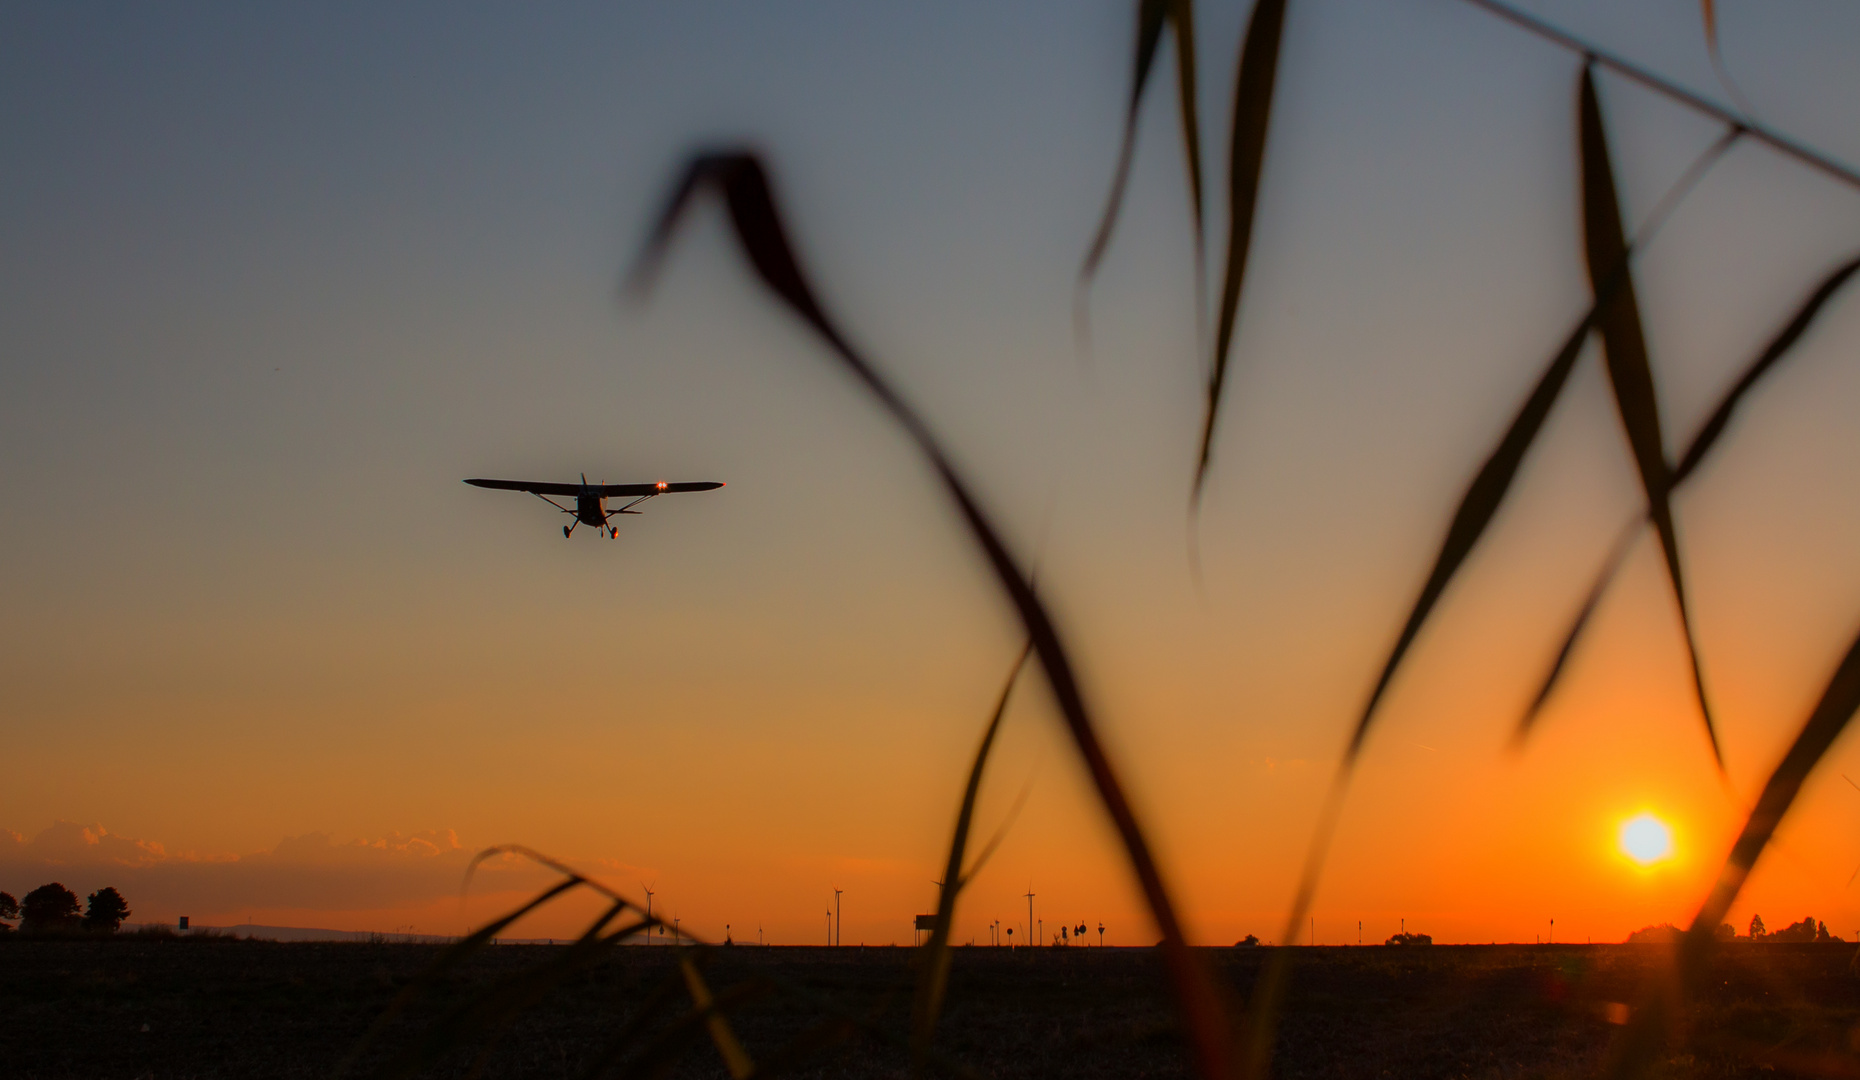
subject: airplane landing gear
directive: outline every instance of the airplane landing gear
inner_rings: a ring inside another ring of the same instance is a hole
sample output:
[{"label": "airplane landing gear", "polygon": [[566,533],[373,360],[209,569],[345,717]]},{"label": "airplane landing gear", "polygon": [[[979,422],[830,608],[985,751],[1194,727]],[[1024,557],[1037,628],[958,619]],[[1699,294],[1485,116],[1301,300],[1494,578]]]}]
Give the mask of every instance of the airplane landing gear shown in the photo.
[{"label": "airplane landing gear", "polygon": [[610,539],[617,539],[617,527],[611,527],[609,531]]},{"label": "airplane landing gear", "polygon": [[565,538],[569,538],[572,534],[572,526],[564,526],[562,531]]}]

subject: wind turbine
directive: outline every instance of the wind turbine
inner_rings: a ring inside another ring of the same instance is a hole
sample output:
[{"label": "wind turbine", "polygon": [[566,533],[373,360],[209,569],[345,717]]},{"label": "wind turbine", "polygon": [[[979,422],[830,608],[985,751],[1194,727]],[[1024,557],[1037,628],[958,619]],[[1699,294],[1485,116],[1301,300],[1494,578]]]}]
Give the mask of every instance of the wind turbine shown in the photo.
[{"label": "wind turbine", "polygon": [[648,900],[647,908],[646,912],[648,945],[652,943],[652,939],[654,927],[651,914],[652,901],[654,894],[653,890],[647,887],[642,882],[642,888],[646,895]]},{"label": "wind turbine", "polygon": [[833,890],[835,897],[833,944],[837,946],[843,943],[841,934],[842,928],[841,911],[841,902],[840,898],[844,890],[835,887]]},{"label": "wind turbine", "polygon": [[1031,889],[1031,884],[1029,884],[1029,890],[1025,895],[1029,902],[1029,920],[1027,926],[1029,937],[1028,944],[1033,944],[1037,943],[1033,939],[1035,928],[1033,912],[1033,901],[1035,894]]}]

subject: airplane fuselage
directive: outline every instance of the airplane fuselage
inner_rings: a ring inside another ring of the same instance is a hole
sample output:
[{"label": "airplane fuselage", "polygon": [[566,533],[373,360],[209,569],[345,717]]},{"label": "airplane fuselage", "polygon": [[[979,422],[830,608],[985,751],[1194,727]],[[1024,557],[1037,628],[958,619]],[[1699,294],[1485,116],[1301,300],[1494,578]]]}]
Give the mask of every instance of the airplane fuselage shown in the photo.
[{"label": "airplane fuselage", "polygon": [[606,525],[608,514],[605,507],[605,499],[597,487],[583,487],[576,495],[576,518],[580,523],[595,527],[600,527]]}]

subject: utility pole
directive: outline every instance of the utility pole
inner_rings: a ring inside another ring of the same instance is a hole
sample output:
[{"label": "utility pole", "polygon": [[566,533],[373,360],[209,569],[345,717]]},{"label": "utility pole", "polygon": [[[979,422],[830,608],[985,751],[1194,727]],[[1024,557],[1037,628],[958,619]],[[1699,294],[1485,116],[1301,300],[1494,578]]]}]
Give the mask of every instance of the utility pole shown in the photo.
[{"label": "utility pole", "polygon": [[1550,929],[1549,934],[1550,943],[1554,943],[1554,917],[1549,920]]},{"label": "utility pole", "polygon": [[1314,946],[1316,945],[1315,932],[1315,920],[1313,915],[1310,919],[1310,936],[1308,944]]},{"label": "utility pole", "polygon": [[1030,940],[1028,944],[1036,944],[1031,938],[1035,929],[1035,925],[1033,913],[1033,900],[1035,895],[1030,886],[1028,892],[1025,896],[1029,902],[1029,917],[1028,928]]},{"label": "utility pole", "polygon": [[645,892],[648,900],[646,915],[647,923],[647,945],[652,945],[652,940],[654,925],[651,921],[651,910],[654,893],[651,889],[647,888],[642,884],[642,888]]},{"label": "utility pole", "polygon": [[835,902],[834,931],[834,942],[835,946],[843,944],[841,934],[842,924],[840,916],[841,903],[840,898],[843,890],[834,888]]},{"label": "utility pole", "polygon": [[1361,946],[1362,944],[1362,923],[1360,919],[1358,926],[1359,932],[1359,936],[1358,945]]}]

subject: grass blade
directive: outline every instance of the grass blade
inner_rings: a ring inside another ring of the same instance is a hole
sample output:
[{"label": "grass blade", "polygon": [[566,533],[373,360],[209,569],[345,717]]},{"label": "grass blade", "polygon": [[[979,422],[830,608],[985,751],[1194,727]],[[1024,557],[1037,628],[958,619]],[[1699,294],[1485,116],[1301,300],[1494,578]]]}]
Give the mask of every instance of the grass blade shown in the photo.
[{"label": "grass blade", "polygon": [[472,1074],[477,1074],[504,1027],[566,978],[590,964],[627,937],[644,929],[644,920],[604,934],[605,927],[623,912],[626,904],[616,901],[570,945],[539,966],[499,979],[474,997],[451,1008],[411,1045],[384,1064],[373,1074],[376,1080],[391,1080],[411,1076],[473,1038],[484,1036],[488,1044],[477,1054]]},{"label": "grass blade", "polygon": [[[1770,340],[1727,393],[1689,445],[1673,473],[1672,487],[1676,489],[1690,479],[1716,444],[1739,405],[1761,379],[1783,359],[1804,334],[1829,300],[1860,270],[1860,256],[1840,265],[1822,280],[1782,329]],[[1576,642],[1626,554],[1628,541],[1647,520],[1644,515],[1629,522],[1568,631],[1554,663],[1514,736],[1514,744],[1520,744],[1527,736],[1564,670]]]},{"label": "grass blade", "polygon": [[1192,0],[1139,0],[1138,9],[1137,43],[1134,75],[1118,159],[1108,200],[1079,273],[1074,305],[1075,332],[1081,342],[1087,337],[1087,301],[1089,288],[1107,250],[1120,213],[1132,165],[1141,102],[1165,26],[1173,30],[1178,78],[1178,109],[1181,120],[1194,228],[1197,303],[1203,293],[1205,226],[1197,99]]},{"label": "grass blade", "polygon": [[1566,635],[1549,671],[1514,733],[1512,744],[1515,749],[1520,748],[1527,739],[1559,680],[1579,638],[1624,561],[1645,522],[1645,518],[1636,518],[1628,523],[1618,536]]},{"label": "grass blade", "polygon": [[[1713,888],[1680,943],[1677,961],[1681,991],[1697,978],[1714,943],[1714,933],[1744,885],[1755,864],[1809,776],[1847,726],[1860,703],[1860,640],[1858,636],[1835,670],[1816,705],[1792,745],[1771,774],[1731,850]],[[1644,1073],[1655,1055],[1678,1005],[1670,991],[1652,995],[1635,1014],[1612,1050],[1609,1077],[1630,1077]]]},{"label": "grass blade", "polygon": [[[1695,689],[1713,755],[1721,773],[1725,765],[1703,680],[1685,591],[1677,534],[1671,508],[1672,470],[1666,459],[1656,396],[1631,271],[1624,269],[1620,283],[1598,307],[1597,326],[1603,339],[1606,365],[1620,417],[1627,432],[1648,501],[1649,514],[1658,533],[1688,649]],[[1579,80],[1579,101],[1584,249],[1593,289],[1600,295],[1602,282],[1626,263],[1628,252],[1591,65],[1585,65]]]},{"label": "grass blade", "polygon": [[702,153],[692,159],[660,214],[631,279],[637,287],[648,282],[662,260],[675,227],[701,189],[714,189],[723,199],[743,251],[767,287],[822,337],[847,371],[868,388],[912,441],[937,475],[1025,627],[1060,712],[1131,864],[1162,937],[1163,957],[1203,1072],[1209,1078],[1226,1075],[1229,1048],[1224,1011],[1210,974],[1186,944],[1178,916],[1156,860],[1111,761],[1097,736],[1096,725],[1053,621],[972,492],[926,424],[825,313],[794,256],[759,157],[748,151]]},{"label": "grass blade", "polygon": [[[1459,503],[1434,564],[1384,664],[1342,755],[1306,856],[1284,934],[1286,941],[1295,937],[1311,905],[1353,772],[1380,704],[1413,643],[1449,585],[1494,518],[1530,449],[1567,381],[1591,331],[1597,326],[1603,311],[1628,284],[1631,249],[1624,241],[1605,273],[1596,275],[1592,305],[1564,339],[1497,445],[1484,462]],[[1249,1004],[1244,1062],[1250,1075],[1265,1075],[1276,1013],[1289,971],[1291,951],[1280,951],[1268,960]],[[1696,180],[1700,170],[1729,145],[1729,137],[1703,155],[1662,202],[1660,216]]]},{"label": "grass blade", "polygon": [[1203,493],[1229,361],[1229,352],[1236,324],[1264,160],[1264,152],[1284,21],[1285,0],[1256,0],[1243,44],[1236,82],[1228,178],[1229,237],[1216,334],[1211,360],[1205,415],[1190,504],[1198,508]]},{"label": "grass blade", "polygon": [[1811,293],[1791,319],[1765,347],[1728,392],[1695,437],[1674,471],[1673,484],[1677,486],[1689,478],[1713,447],[1743,399],[1754,387],[1798,342],[1830,299],[1860,270],[1860,256],[1856,256],[1832,271]]},{"label": "grass blade", "polygon": [[679,965],[687,988],[696,1009],[704,1015],[704,1021],[709,1034],[733,1080],[746,1080],[755,1070],[754,1064],[731,1029],[725,1016],[716,1007],[716,1002],[697,968],[688,956],[680,958]]},{"label": "grass blade", "polygon": [[1709,56],[1714,72],[1720,83],[1739,109],[1748,116],[1755,117],[1755,111],[1728,70],[1723,58],[1716,17],[1714,0],[1701,0],[1701,19]]},{"label": "grass blade", "polygon": [[358,1040],[332,1074],[338,1078],[345,1076],[385,1029],[414,999],[479,950],[489,944],[495,936],[522,917],[581,884],[579,880],[571,878],[554,885],[463,939],[447,947],[433,963],[402,989]]},{"label": "grass blade", "polygon": [[1378,707],[1404,657],[1444,591],[1496,515],[1524,459],[1573,369],[1595,320],[1596,308],[1592,306],[1563,342],[1492,453],[1488,456],[1460,502],[1434,565],[1383,668],[1346,747],[1344,764],[1351,767],[1360,754]]},{"label": "grass blade", "polygon": [[966,881],[964,865],[966,847],[983,773],[1010,697],[1031,651],[1031,642],[1019,654],[1004,685],[975,756],[958,815],[943,876],[936,919],[928,946],[919,956],[920,967],[912,1010],[913,1075],[922,1075],[947,986],[950,961],[949,940],[957,896]]}]

